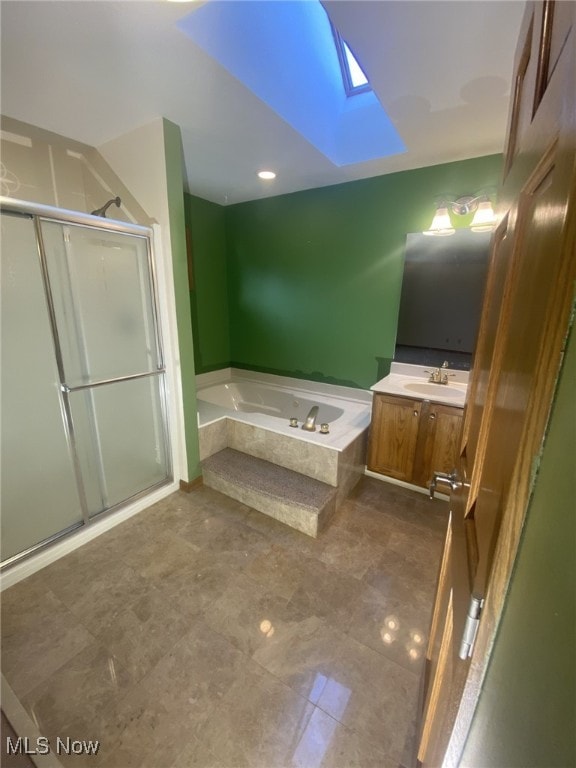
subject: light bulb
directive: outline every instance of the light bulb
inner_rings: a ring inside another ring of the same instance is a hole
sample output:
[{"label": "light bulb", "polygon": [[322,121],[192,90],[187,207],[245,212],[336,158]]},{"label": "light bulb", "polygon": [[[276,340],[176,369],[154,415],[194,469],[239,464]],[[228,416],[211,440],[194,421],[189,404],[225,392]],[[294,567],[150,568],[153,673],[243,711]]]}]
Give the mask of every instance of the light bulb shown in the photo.
[{"label": "light bulb", "polygon": [[455,234],[455,230],[452,225],[447,207],[443,206],[437,207],[437,209],[429,230],[423,232],[424,235],[433,236],[447,236]]},{"label": "light bulb", "polygon": [[487,201],[480,202],[477,209],[470,226],[470,229],[475,232],[483,232],[492,230],[496,222],[496,217],[490,201],[486,200]]}]

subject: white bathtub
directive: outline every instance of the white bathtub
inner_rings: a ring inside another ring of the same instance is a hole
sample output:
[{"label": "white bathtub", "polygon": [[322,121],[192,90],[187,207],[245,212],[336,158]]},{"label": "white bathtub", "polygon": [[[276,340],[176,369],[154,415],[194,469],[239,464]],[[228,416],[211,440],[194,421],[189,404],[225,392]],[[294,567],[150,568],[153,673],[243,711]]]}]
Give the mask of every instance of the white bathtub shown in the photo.
[{"label": "white bathtub", "polygon": [[[224,381],[210,374],[197,377],[198,421],[200,428],[225,417],[260,427],[301,440],[323,445],[341,451],[369,426],[371,411],[371,393],[361,390],[263,374],[233,370]],[[316,421],[317,429],[314,433],[300,429],[312,406],[319,406]],[[322,423],[329,424],[329,434],[322,434],[319,430]],[[291,427],[289,422],[292,417],[298,420],[298,428]]]},{"label": "white bathtub", "polygon": [[[227,448],[248,454],[317,480],[336,488],[334,510],[338,508],[365,472],[367,436],[371,413],[372,392],[235,369],[227,370],[201,375],[196,377],[199,431],[199,451],[201,461]],[[289,516],[292,522],[286,518],[284,506],[290,502],[272,496],[261,511],[308,533],[307,527],[294,524],[293,516],[305,512],[293,508]],[[245,489],[235,490],[228,485],[217,484],[210,486],[246,503]],[[315,433],[300,428],[313,406],[318,406]],[[328,424],[329,434],[323,434],[319,428],[322,423]],[[295,417],[298,421],[298,428],[291,427],[289,421]]]},{"label": "white bathtub", "polygon": [[229,383],[216,385],[198,392],[198,399],[233,411],[247,413],[260,413],[286,421],[295,418],[301,423],[305,420],[311,408],[317,405],[319,409],[316,421],[318,426],[322,423],[331,423],[342,417],[345,409],[324,402],[317,397],[306,396],[294,390],[286,391],[256,382],[238,381],[230,381]]}]

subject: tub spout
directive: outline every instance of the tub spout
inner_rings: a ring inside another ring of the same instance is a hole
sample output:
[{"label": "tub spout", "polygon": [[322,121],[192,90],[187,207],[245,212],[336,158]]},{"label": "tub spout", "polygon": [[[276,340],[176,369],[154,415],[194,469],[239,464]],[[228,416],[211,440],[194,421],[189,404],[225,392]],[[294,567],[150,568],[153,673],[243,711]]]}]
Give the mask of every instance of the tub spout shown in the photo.
[{"label": "tub spout", "polygon": [[316,431],[316,420],[318,413],[319,408],[316,404],[310,410],[301,428],[308,431]]}]

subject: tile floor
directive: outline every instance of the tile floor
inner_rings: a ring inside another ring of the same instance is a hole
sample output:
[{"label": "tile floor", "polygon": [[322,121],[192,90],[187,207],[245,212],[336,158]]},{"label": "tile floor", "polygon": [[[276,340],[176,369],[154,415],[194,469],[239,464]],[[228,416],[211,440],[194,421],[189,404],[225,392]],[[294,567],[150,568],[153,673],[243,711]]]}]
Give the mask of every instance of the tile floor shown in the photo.
[{"label": "tile floor", "polygon": [[101,741],[98,755],[59,756],[64,765],[124,768],[390,768],[411,764],[414,744],[414,724],[434,589],[447,515],[446,503],[366,477],[343,505],[327,531],[316,541],[208,488],[173,495],[13,587],[2,593],[2,663],[4,676],[44,735],[54,743],[57,737]]}]

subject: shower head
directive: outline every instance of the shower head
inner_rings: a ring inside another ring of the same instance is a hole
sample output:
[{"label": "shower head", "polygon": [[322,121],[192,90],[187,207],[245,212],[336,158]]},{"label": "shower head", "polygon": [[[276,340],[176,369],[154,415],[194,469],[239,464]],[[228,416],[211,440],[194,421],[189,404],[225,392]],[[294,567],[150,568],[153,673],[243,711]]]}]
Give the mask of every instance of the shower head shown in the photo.
[{"label": "shower head", "polygon": [[106,212],[109,207],[113,204],[120,208],[121,203],[121,199],[118,195],[117,197],[111,199],[105,203],[102,207],[95,210],[91,212],[91,215],[97,216],[106,217]]}]

